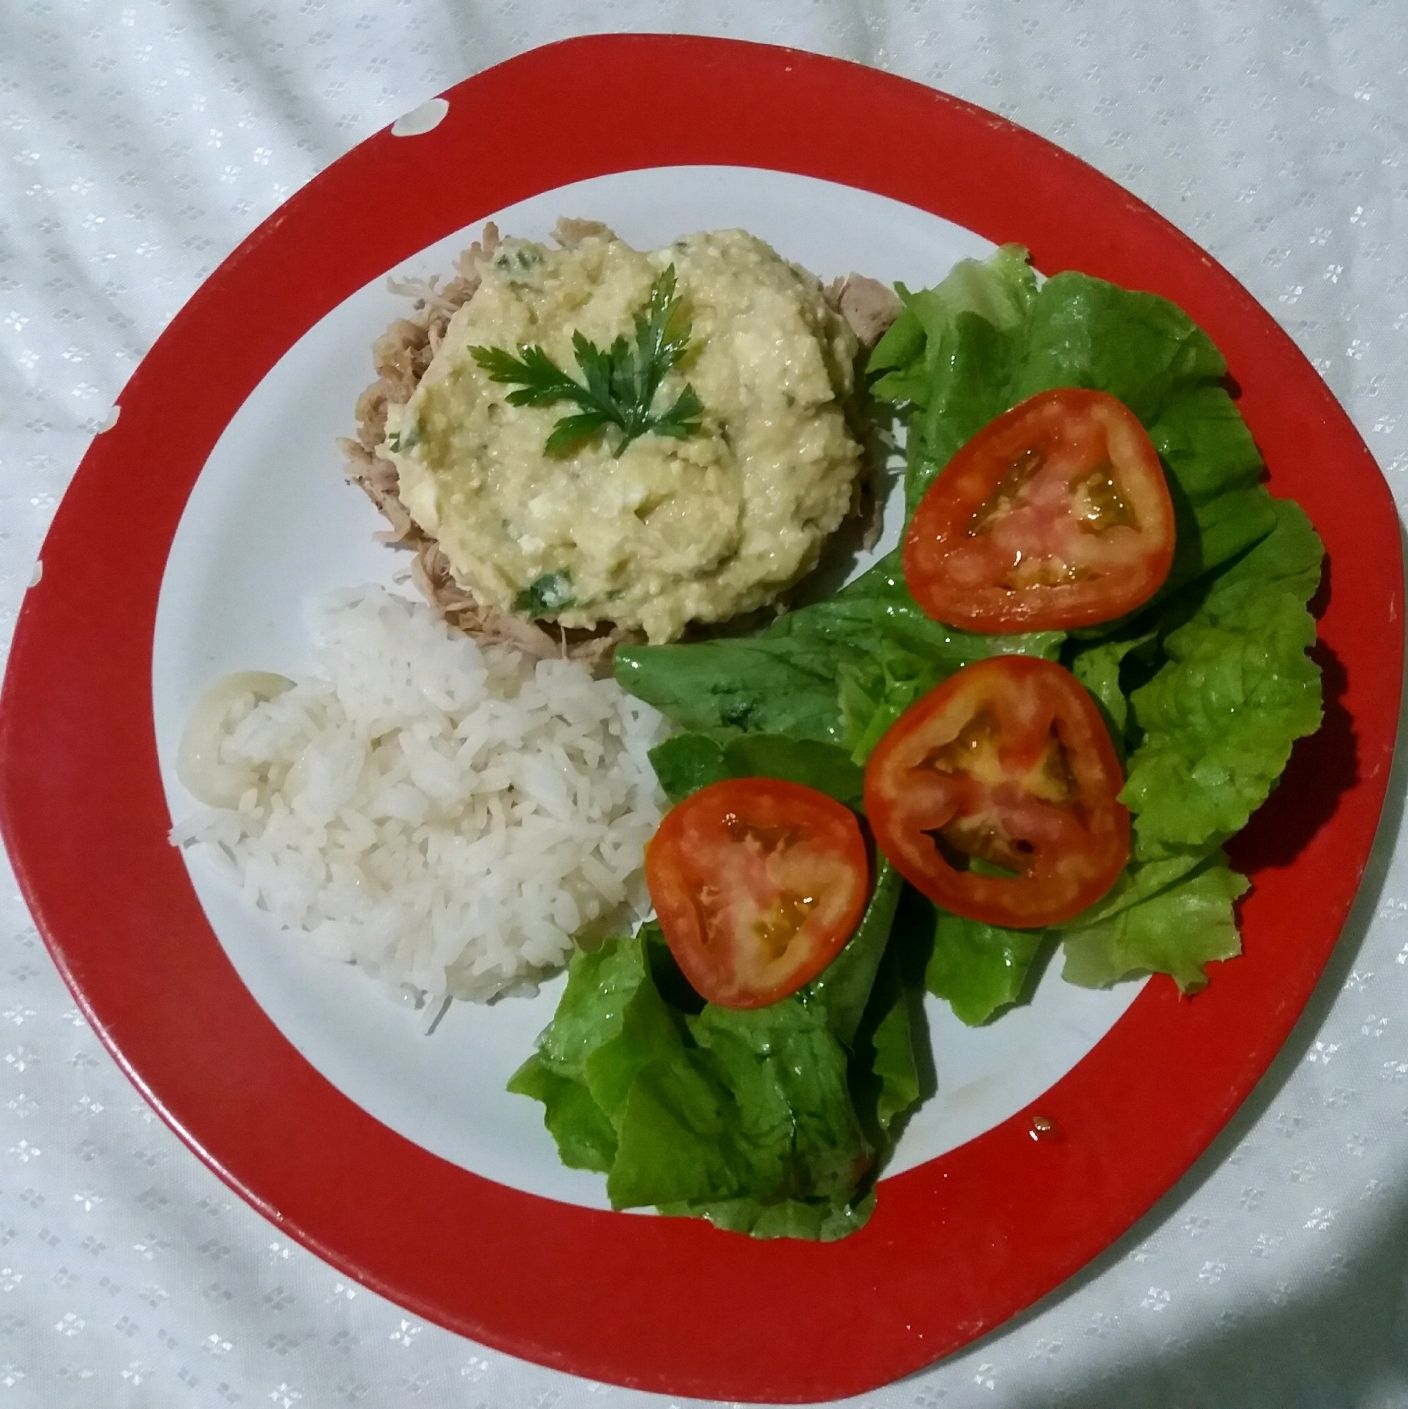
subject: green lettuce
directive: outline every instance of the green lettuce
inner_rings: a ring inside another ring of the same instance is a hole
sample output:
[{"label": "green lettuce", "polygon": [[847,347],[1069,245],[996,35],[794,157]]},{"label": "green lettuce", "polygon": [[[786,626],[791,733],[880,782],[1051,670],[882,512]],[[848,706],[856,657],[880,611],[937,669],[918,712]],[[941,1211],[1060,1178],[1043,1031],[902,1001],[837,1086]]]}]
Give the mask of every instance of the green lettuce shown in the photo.
[{"label": "green lettuce", "polygon": [[574,957],[555,1017],[508,1088],[538,1100],[565,1164],[603,1172],[613,1208],[656,1206],[665,1212],[706,1217],[721,1226],[762,1236],[838,1237],[859,1227],[870,1214],[874,1179],[891,1146],[894,1123],[921,1095],[907,987],[898,979],[889,940],[901,883],[884,865],[861,925],[820,980],[767,1007],[742,1012],[699,1003],[685,985],[655,925]]},{"label": "green lettuce", "polygon": [[1193,614],[1162,640],[1167,662],[1129,698],[1132,717],[1142,737],[1129,760],[1124,798],[1134,814],[1138,854],[1155,855],[1170,847],[1216,847],[1240,830],[1269,794],[1285,767],[1295,740],[1318,729],[1322,717],[1319,669],[1307,654],[1315,639],[1315,624],[1305,605],[1319,578],[1322,548],[1299,507],[1279,500],[1272,533],[1212,585]]},{"label": "green lettuce", "polygon": [[[627,690],[661,710],[677,727],[696,732],[738,731],[787,735],[797,739],[846,744],[859,762],[865,756],[854,747],[872,721],[857,715],[864,692],[877,690],[876,672],[884,673],[883,661],[903,661],[908,671],[906,702],[965,665],[994,654],[1024,652],[1052,657],[1063,638],[1060,633],[1001,636],[975,634],[944,626],[923,613],[905,586],[897,553],[891,553],[827,600],[786,613],[758,635],[669,645],[622,647],[614,654],[615,677]],[[883,703],[890,720],[903,708],[892,697]]]},{"label": "green lettuce", "polygon": [[[906,495],[912,507],[962,444],[992,418],[1033,393],[1063,385],[1110,391],[1136,413],[1159,451],[1175,508],[1178,539],[1170,577],[1151,603],[1122,619],[1070,634],[1059,655],[1099,704],[1128,769],[1123,797],[1134,817],[1135,857],[1113,893],[1084,916],[1049,933],[1063,945],[1065,978],[1097,986],[1136,973],[1167,973],[1187,991],[1202,986],[1206,964],[1237,951],[1234,903],[1247,884],[1224,865],[1220,848],[1265,800],[1286,766],[1292,745],[1320,724],[1320,676],[1308,653],[1316,632],[1307,604],[1319,580],[1322,548],[1300,509],[1267,493],[1254,440],[1227,390],[1225,361],[1206,335],[1180,310],[1162,299],[1075,273],[1058,273],[1038,288],[1019,251],[1007,246],[986,265],[968,261],[937,289],[905,297],[905,309],[870,363],[876,393],[901,405],[908,424]],[[967,1022],[981,1022],[1018,997],[1037,938],[940,915],[927,982]],[[869,680],[869,696],[899,695],[923,670],[879,656],[868,671],[848,665],[841,677]],[[872,747],[887,717],[876,709],[878,728],[853,736]]]},{"label": "green lettuce", "polygon": [[925,983],[930,992],[947,1002],[956,1016],[967,1025],[982,1025],[1022,997],[1030,971],[1046,937],[1044,930],[1021,930],[991,925],[936,909],[933,913],[933,942],[925,970]]},{"label": "green lettuce", "polygon": [[1171,975],[1184,993],[1196,992],[1207,984],[1206,964],[1233,957],[1241,951],[1233,904],[1249,887],[1246,879],[1226,865],[1221,853],[1214,852],[1170,885],[1095,918],[1084,917],[1061,931],[1064,959],[1062,974],[1067,980],[1083,986],[1102,987],[1131,976],[1159,972]]},{"label": "green lettuce", "polygon": [[664,793],[674,803],[705,786],[728,779],[764,776],[802,784],[848,805],[859,805],[864,773],[845,750],[834,744],[782,734],[743,734],[684,732],[673,735],[651,751],[650,758]]}]

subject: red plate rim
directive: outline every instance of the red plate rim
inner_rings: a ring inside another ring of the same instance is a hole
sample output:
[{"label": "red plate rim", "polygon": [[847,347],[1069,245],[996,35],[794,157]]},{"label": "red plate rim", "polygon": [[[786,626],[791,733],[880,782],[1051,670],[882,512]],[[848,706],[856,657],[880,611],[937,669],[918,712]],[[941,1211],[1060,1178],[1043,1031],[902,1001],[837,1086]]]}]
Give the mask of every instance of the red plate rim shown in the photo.
[{"label": "red plate rim", "polygon": [[[381,131],[332,165],[265,222],[216,271],[156,343],[122,394],[120,421],[89,448],[43,547],[44,576],[21,610],[0,707],[0,822],[22,889],[57,964],[102,1041],[165,1120],[236,1192],[321,1257],[415,1313],[487,1344],[558,1369],[652,1391],[746,1400],[807,1401],[858,1393],[936,1360],[1050,1291],[1131,1225],[1185,1171],[1268,1067],[1328,961],[1369,855],[1388,779],[1402,687],[1402,563],[1392,496],[1351,423],[1291,341],[1224,270],[1153,211],[1073,156],[987,112],[905,80],[814,54],[737,41],[677,35],[602,35],[560,42],[516,57],[448,89],[449,113],[436,130],[405,143]],[[210,930],[174,849],[157,762],[149,691],[153,624],[167,553],[190,489],[227,421],[286,348],[348,294],[430,243],[528,195],[610,171],[692,163],[765,167],[855,186],[937,213],[995,241],[1023,241],[1042,271],[1076,268],[1169,297],[1186,309],[1225,351],[1277,492],[1299,498],[1327,542],[1334,573],[1320,622],[1331,698],[1327,729],[1301,749],[1269,810],[1278,826],[1314,822],[1292,863],[1266,851],[1244,914],[1246,952],[1191,1003],[1155,981],[1094,1051],[1035,1104],[1066,1137],[1032,1142],[1028,1110],[943,1157],[884,1182],[870,1226],[839,1244],[757,1243],[689,1221],[597,1212],[524,1194],[466,1172],[388,1130],[332,1087],[283,1038],[241,984]],[[510,144],[481,140],[508,110],[533,113]],[[376,178],[395,160],[392,220]]]}]

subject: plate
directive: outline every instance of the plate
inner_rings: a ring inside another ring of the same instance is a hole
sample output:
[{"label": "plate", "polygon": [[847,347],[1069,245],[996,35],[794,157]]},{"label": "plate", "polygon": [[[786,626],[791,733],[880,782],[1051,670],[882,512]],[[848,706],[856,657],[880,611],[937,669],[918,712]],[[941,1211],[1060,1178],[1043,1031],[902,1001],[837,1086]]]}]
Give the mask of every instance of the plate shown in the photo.
[{"label": "plate", "polygon": [[[1383,801],[1398,712],[1402,571],[1392,498],[1352,426],[1289,339],[1230,276],[1146,206],[1045,141],[945,95],[844,62],[766,46],[682,36],[594,36],[541,48],[473,77],[339,160],[260,227],[205,284],[152,350],[122,394],[118,419],[85,456],[43,549],[44,574],[23,605],[0,706],[0,822],[35,921],[94,1028],[149,1101],[215,1171],[290,1236],[413,1312],[513,1354],[586,1376],[679,1395],[796,1402],[854,1394],[934,1361],[1048,1292],[1125,1230],[1184,1172],[1263,1073],[1315,985],[1354,897]],[[1162,980],[1094,996],[1047,985],[1031,1009],[943,1047],[956,1065],[990,1044],[961,1081],[945,1065],[949,1109],[935,1130],[910,1127],[869,1226],[840,1244],[757,1243],[692,1222],[604,1210],[596,1183],[557,1170],[530,1103],[495,1099],[545,1014],[502,1004],[478,1036],[471,1011],[442,1044],[416,1038],[358,975],[306,963],[260,934],[165,843],[176,793],[162,772],[181,716],[198,686],[227,665],[279,668],[301,650],[295,601],[304,591],[389,573],[366,506],[338,482],[324,427],[345,428],[374,335],[394,313],[387,273],[433,271],[488,216],[524,232],[562,212],[605,217],[638,243],[666,239],[728,211],[822,273],[838,259],[881,275],[933,283],[955,256],[1016,239],[1045,274],[1072,267],[1173,298],[1225,352],[1276,492],[1301,500],[1326,541],[1331,569],[1320,603],[1328,723],[1297,752],[1273,800],[1238,843],[1256,886],[1242,913],[1246,953],[1191,1002]],[[489,1097],[461,1102],[446,1067],[477,1072]],[[1050,1120],[1056,1138],[1033,1140],[1032,1114]],[[533,115],[501,141],[506,111]],[[1028,1021],[1040,1042],[1004,1039]],[[479,1050],[487,1067],[444,1056]]]}]

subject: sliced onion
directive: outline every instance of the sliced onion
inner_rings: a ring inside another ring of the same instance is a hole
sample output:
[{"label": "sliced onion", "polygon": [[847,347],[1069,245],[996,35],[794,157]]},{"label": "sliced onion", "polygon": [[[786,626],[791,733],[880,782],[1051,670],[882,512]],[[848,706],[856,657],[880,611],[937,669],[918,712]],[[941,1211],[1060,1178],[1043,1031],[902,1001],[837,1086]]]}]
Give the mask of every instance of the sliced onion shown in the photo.
[{"label": "sliced onion", "polygon": [[256,778],[249,770],[221,761],[219,752],[230,727],[232,707],[252,696],[255,704],[274,699],[293,686],[293,680],[271,672],[240,671],[221,677],[202,695],[193,708],[184,729],[177,756],[177,774],[184,787],[201,802],[213,807],[234,807]]}]

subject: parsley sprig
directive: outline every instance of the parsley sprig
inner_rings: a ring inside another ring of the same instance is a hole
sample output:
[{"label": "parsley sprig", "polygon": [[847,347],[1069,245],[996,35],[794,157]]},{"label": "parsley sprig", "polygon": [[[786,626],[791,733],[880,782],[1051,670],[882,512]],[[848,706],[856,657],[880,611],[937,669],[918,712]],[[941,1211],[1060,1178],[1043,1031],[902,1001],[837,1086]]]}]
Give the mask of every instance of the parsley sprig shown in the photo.
[{"label": "parsley sprig", "polygon": [[676,291],[676,271],[671,264],[653,282],[645,311],[634,316],[634,340],[621,335],[605,350],[576,330],[571,340],[581,381],[560,369],[540,345],[520,345],[517,356],[502,348],[476,346],[469,349],[475,361],[494,382],[517,387],[506,397],[510,405],[546,406],[568,401],[581,409],[558,420],[544,445],[547,454],[562,454],[611,426],[620,433],[614,454],[618,457],[632,441],[648,433],[684,440],[699,431],[703,406],[689,383],[662,412],[653,409],[664,376],[680,362],[688,347],[691,326]]}]

